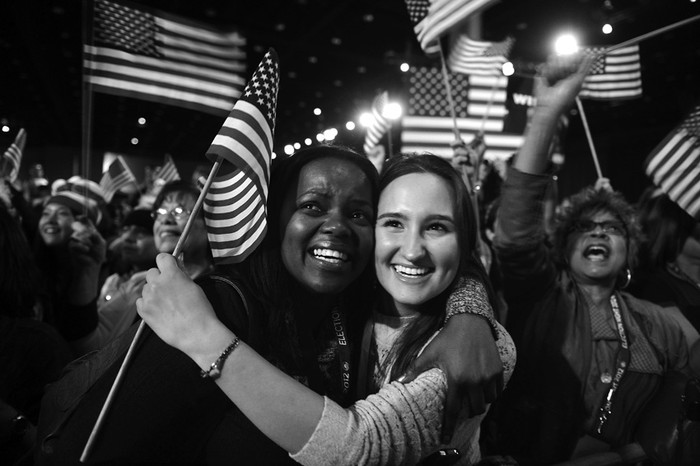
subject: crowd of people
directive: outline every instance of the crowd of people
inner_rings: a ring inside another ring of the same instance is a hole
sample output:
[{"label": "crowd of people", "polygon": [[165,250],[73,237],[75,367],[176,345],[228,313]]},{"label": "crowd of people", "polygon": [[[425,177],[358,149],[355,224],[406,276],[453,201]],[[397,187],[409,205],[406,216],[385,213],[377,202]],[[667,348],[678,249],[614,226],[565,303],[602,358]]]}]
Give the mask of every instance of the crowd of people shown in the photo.
[{"label": "crowd of people", "polygon": [[[133,197],[119,214],[100,197],[99,184],[78,177],[57,181],[36,209],[23,192],[4,180],[0,197],[0,464],[78,464],[115,379],[120,384],[85,462],[117,464],[495,464],[507,465],[554,464],[637,446],[647,464],[697,464],[700,460],[698,377],[700,373],[700,225],[661,191],[652,188],[637,202],[629,202],[604,179],[568,199],[553,202],[550,150],[560,116],[569,109],[592,62],[576,55],[551,59],[536,88],[537,100],[522,146],[499,181],[490,183],[486,198],[477,170],[463,169],[479,146],[461,147],[452,162],[431,154],[390,154],[379,171],[367,157],[345,147],[321,144],[272,163],[265,239],[241,264],[216,265],[209,247],[203,212],[193,212],[201,188],[184,180],[164,184],[151,204]],[[142,319],[147,325],[123,374],[119,371]],[[192,226],[177,258],[172,255],[189,220]]]}]

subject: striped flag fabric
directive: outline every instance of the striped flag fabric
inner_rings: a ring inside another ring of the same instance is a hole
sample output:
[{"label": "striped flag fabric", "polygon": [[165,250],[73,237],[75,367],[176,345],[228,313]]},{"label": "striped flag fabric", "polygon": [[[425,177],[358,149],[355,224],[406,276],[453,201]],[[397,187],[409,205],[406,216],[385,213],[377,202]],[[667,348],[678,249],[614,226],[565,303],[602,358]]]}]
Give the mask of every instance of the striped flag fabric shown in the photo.
[{"label": "striped flag fabric", "polygon": [[700,221],[700,105],[697,105],[691,112],[650,154],[645,162],[645,172],[652,179],[653,183],[689,214]]},{"label": "striped flag fabric", "polygon": [[[450,74],[450,83],[456,108],[457,124],[463,140],[468,143],[480,132],[484,131],[484,139],[487,147],[485,155],[487,159],[506,159],[519,149],[523,140],[522,134],[508,134],[503,132],[504,118],[507,112],[505,107],[508,78],[504,76],[489,76]],[[411,68],[409,105],[402,122],[403,126],[401,138],[402,152],[430,152],[450,159],[454,153],[450,145],[455,141],[454,125],[440,69],[432,67]]]},{"label": "striped flag fabric", "polygon": [[[428,14],[430,5],[430,0],[405,0],[408,14],[411,21],[414,27],[414,31],[417,38],[421,37],[422,33],[428,22],[426,18]],[[435,40],[429,43],[424,44],[419,40],[421,48],[427,56],[432,57],[438,56],[440,52],[440,44],[438,40]]]},{"label": "striped flag fabric", "polygon": [[183,107],[217,115],[226,115],[240,94],[245,82],[243,76],[246,69],[245,39],[237,32],[222,32],[207,25],[144,7],[135,8],[105,0],[94,0],[92,27],[83,49],[84,79],[97,91]]},{"label": "striped flag fabric", "polygon": [[503,66],[507,61],[514,41],[511,37],[499,42],[491,42],[471,39],[465,34],[459,34],[451,45],[447,60],[447,64],[451,72],[474,75],[501,75]]},{"label": "striped flag fabric", "polygon": [[228,264],[241,262],[262,242],[267,230],[267,202],[279,79],[278,57],[274,49],[269,49],[208,150],[207,157],[211,160],[225,160],[205,196],[204,205],[205,219],[210,246],[216,264]]},{"label": "striped flag fabric", "polygon": [[374,100],[372,105],[371,112],[373,119],[370,125],[367,129],[363,147],[365,154],[369,154],[378,143],[391,126],[391,121],[386,117],[383,114],[384,109],[388,103],[388,92],[383,90]]},{"label": "striped flag fabric", "polygon": [[587,55],[598,55],[588,75],[583,82],[579,97],[598,100],[621,100],[634,98],[642,96],[642,81],[639,46],[633,45],[612,51],[604,55],[599,55],[606,49],[602,47],[590,47],[583,50]]},{"label": "striped flag fabric", "polygon": [[412,20],[418,41],[425,52],[429,54],[428,50],[434,49],[440,38],[468,17],[482,10],[498,0],[406,0],[407,9]]},{"label": "striped flag fabric", "polygon": [[[22,127],[17,134],[14,141],[6,150],[3,155],[3,175],[7,177],[11,184],[17,180],[24,150],[26,143],[26,132]],[[6,164],[9,164],[9,173],[6,172]]]},{"label": "striped flag fabric", "polygon": [[109,203],[118,191],[132,183],[137,184],[137,180],[122,157],[118,155],[111,163],[108,168],[103,174],[99,184],[102,189],[106,202]]},{"label": "striped flag fabric", "polygon": [[180,180],[181,178],[171,155],[167,153],[164,158],[164,162],[162,166],[158,168],[156,172],[153,176],[153,180],[162,180],[162,183],[165,184],[174,181]]}]

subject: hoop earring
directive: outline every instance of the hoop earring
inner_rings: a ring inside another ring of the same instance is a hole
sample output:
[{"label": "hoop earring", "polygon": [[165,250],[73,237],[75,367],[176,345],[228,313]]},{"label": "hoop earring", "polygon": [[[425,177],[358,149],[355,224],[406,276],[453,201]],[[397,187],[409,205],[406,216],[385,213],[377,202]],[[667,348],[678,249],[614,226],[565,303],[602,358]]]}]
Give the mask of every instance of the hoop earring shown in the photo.
[{"label": "hoop earring", "polygon": [[626,288],[630,285],[632,277],[631,271],[629,267],[628,266],[625,270],[625,281],[620,287],[620,289],[624,289]]}]

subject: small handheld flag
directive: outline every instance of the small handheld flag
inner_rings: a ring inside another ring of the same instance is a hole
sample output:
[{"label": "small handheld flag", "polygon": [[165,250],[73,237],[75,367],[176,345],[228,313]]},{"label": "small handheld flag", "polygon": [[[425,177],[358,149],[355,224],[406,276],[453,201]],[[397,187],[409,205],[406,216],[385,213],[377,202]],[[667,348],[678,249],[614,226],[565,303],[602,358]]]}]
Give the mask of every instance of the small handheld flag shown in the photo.
[{"label": "small handheld flag", "polygon": [[104,173],[100,181],[100,186],[104,193],[105,200],[109,203],[117,192],[131,183],[137,184],[136,179],[126,163],[121,156],[117,156]]},{"label": "small handheld flag", "polygon": [[10,172],[6,175],[10,182],[14,183],[18,176],[25,145],[26,143],[26,132],[22,127],[17,134],[14,141],[3,154],[3,168],[7,160],[10,166]]},{"label": "small handheld flag", "polygon": [[388,92],[384,91],[377,96],[373,102],[371,111],[373,118],[372,123],[368,126],[363,148],[365,153],[369,155],[372,150],[379,142],[384,134],[387,132],[391,125],[391,121],[382,114],[388,102]]},{"label": "small handheld flag", "polygon": [[204,201],[205,220],[212,254],[217,263],[236,263],[243,260],[260,244],[267,230],[266,210],[273,142],[273,136],[279,80],[279,68],[277,53],[271,48],[263,59],[207,152],[207,157],[214,160],[222,158],[231,164],[223,164],[220,173],[211,184]]}]

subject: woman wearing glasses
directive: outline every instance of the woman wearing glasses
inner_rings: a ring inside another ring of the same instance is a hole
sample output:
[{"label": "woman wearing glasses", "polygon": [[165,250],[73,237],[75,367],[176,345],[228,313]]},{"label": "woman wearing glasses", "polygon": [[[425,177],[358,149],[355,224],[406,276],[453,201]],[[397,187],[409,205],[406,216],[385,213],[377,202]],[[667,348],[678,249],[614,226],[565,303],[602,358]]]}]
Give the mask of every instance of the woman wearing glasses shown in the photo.
[{"label": "woman wearing glasses", "polygon": [[[539,82],[537,104],[524,143],[509,172],[503,189],[494,245],[504,278],[504,293],[510,309],[507,326],[518,346],[518,365],[499,406],[499,450],[513,456],[522,464],[549,464],[616,448],[638,441],[650,456],[654,445],[643,441],[644,422],[655,422],[651,412],[658,400],[655,396],[667,375],[674,371],[687,371],[688,348],[681,328],[652,303],[640,300],[621,290],[627,286],[636,261],[641,232],[634,210],[619,193],[603,188],[588,188],[572,197],[559,213],[551,249],[546,244],[543,217],[543,201],[551,176],[547,171],[549,147],[559,116],[569,108],[588,70],[588,61],[577,57],[557,57]],[[652,426],[658,439],[665,435],[660,423]]]},{"label": "woman wearing glasses", "polygon": [[[149,228],[147,250],[142,251],[144,261],[140,268],[127,279],[108,290],[101,293],[97,303],[98,317],[97,327],[88,335],[74,342],[73,346],[80,355],[102,348],[113,339],[126,332],[137,319],[136,301],[141,295],[145,281],[147,269],[151,266],[159,252],[169,253],[173,252],[196,201],[199,195],[199,189],[190,183],[183,181],[175,181],[164,186],[155,200],[153,211],[147,214],[135,210],[124,222],[130,229],[136,222],[143,228]],[[181,261],[187,273],[193,280],[213,271],[213,259],[211,255],[203,216],[201,214],[194,222],[181,256]],[[141,217],[140,223],[132,220],[134,216]]]}]

